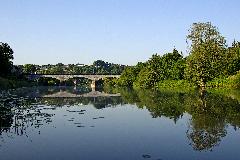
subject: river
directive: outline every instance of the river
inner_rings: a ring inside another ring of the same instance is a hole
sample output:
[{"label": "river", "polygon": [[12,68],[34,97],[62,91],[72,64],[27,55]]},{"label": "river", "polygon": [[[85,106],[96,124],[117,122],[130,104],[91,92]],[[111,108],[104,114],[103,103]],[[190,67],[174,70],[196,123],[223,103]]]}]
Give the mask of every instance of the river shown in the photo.
[{"label": "river", "polygon": [[200,95],[196,92],[190,93],[186,93],[178,91],[164,91],[142,90],[136,91],[128,89],[115,89],[103,92],[97,91],[92,92],[87,89],[81,88],[51,87],[34,87],[13,90],[2,93],[0,99],[0,157],[4,160],[18,160],[22,159],[27,160],[69,160],[73,159],[90,160],[139,160],[143,159],[160,160],[197,160],[224,159],[232,160],[240,158],[239,145],[240,147],[240,95],[238,91],[228,92],[210,92],[205,95]]}]

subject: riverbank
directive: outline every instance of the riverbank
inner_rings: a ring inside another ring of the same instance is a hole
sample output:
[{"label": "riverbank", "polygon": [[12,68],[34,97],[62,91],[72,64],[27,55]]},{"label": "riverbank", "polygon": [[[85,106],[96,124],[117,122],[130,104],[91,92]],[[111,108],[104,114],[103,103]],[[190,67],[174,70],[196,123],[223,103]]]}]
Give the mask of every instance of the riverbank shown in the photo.
[{"label": "riverbank", "polygon": [[[227,77],[220,78],[216,78],[206,83],[206,88],[207,90],[214,89],[239,89],[240,87],[240,72],[239,72],[235,75],[234,75]],[[197,85],[186,80],[165,80],[157,83],[156,88],[159,89],[178,89],[188,91],[194,90],[198,88]]]},{"label": "riverbank", "polygon": [[240,87],[240,72],[237,72],[237,74],[230,76],[226,78],[218,78],[214,79],[211,81],[207,82],[207,88],[220,88],[225,89],[223,88],[228,89],[226,88],[235,89],[239,89]]},{"label": "riverbank", "polygon": [[29,87],[35,85],[34,82],[29,82],[25,80],[19,79],[9,79],[1,77],[0,78],[0,89],[3,90],[15,88],[24,87]]},{"label": "riverbank", "polygon": [[[135,82],[128,84],[122,84],[121,76],[120,79],[107,79],[104,81],[104,85],[106,86],[117,87],[129,87],[135,89],[148,89],[167,90],[173,90],[188,91],[192,91],[198,89],[198,86],[194,83],[190,82],[186,80],[165,80],[157,82],[150,88],[145,88],[141,86],[135,84]],[[216,89],[239,89],[240,87],[240,72],[239,72],[236,74],[228,77],[216,78],[206,83],[206,88],[207,90]]]}]

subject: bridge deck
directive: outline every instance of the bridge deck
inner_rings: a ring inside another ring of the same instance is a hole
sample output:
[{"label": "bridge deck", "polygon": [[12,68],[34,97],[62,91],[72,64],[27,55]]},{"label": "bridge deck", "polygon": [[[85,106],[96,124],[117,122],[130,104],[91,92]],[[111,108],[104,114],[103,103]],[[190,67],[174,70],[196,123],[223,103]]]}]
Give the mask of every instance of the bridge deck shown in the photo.
[{"label": "bridge deck", "polygon": [[119,75],[92,75],[70,74],[30,74],[26,76],[31,79],[35,79],[43,77],[55,78],[61,80],[67,80],[73,78],[86,78],[94,81],[106,78],[118,78],[121,76]]}]

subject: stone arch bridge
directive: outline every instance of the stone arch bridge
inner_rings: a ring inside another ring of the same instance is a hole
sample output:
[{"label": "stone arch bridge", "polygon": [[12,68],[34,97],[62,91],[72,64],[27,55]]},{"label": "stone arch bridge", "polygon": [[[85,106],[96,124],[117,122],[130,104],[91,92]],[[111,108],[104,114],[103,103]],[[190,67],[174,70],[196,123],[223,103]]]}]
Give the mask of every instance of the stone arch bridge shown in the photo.
[{"label": "stone arch bridge", "polygon": [[60,82],[65,81],[69,79],[75,79],[74,82],[75,86],[77,83],[77,82],[76,78],[84,78],[88,79],[92,81],[91,86],[92,89],[95,89],[96,85],[96,81],[106,78],[118,78],[121,76],[119,75],[82,75],[66,74],[30,74],[25,76],[30,80],[35,80],[43,77],[50,78],[54,78],[60,80]]}]

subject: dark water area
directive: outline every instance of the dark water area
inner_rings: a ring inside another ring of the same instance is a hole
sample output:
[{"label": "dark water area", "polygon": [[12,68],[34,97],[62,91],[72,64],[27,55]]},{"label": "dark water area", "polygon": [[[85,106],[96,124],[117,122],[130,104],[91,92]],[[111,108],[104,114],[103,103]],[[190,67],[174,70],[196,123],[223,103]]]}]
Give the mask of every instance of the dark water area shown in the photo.
[{"label": "dark water area", "polygon": [[24,88],[1,93],[0,102],[0,159],[7,160],[17,160],[21,159],[28,160],[69,160],[73,159],[90,160],[139,160],[143,159],[160,160],[208,160],[213,159],[224,160],[226,159],[231,160],[240,159],[240,154],[239,150],[240,142],[240,95],[238,91],[230,92],[226,92],[208,93],[204,96],[197,93],[188,93],[168,91],[157,91],[147,90],[135,91],[127,89],[121,89],[101,92],[97,91],[92,92],[83,88],[36,87],[34,88]]}]

